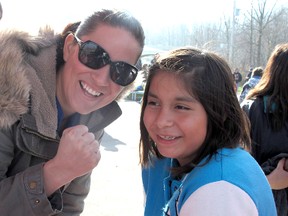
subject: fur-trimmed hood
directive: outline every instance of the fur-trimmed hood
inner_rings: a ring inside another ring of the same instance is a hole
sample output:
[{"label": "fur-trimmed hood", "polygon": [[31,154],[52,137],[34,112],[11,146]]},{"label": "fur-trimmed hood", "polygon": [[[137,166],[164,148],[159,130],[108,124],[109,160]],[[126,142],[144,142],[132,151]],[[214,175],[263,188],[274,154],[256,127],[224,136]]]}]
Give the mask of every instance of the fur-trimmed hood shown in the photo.
[{"label": "fur-trimmed hood", "polygon": [[[50,47],[54,43],[52,39],[47,40],[45,37],[33,37],[24,32],[14,31],[5,31],[0,33],[0,104],[0,128],[5,128],[9,127],[14,123],[25,113],[29,110],[29,102],[31,94],[32,85],[35,85],[35,81],[34,77],[36,76],[35,69],[31,64],[31,62],[40,52],[43,47]],[[51,54],[55,55],[56,51]]]}]

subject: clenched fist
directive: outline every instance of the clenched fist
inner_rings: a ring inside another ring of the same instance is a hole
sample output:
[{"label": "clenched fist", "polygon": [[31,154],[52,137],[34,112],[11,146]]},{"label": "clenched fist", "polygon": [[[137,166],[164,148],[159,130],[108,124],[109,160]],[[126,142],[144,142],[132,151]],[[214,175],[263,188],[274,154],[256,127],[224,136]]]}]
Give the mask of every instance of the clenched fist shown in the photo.
[{"label": "clenched fist", "polygon": [[99,163],[101,156],[99,149],[99,143],[95,138],[94,134],[89,132],[87,127],[83,125],[78,125],[73,127],[65,129],[61,138],[56,156],[44,165],[44,177],[46,188],[46,193],[52,193],[56,190],[72,180],[89,172]]}]

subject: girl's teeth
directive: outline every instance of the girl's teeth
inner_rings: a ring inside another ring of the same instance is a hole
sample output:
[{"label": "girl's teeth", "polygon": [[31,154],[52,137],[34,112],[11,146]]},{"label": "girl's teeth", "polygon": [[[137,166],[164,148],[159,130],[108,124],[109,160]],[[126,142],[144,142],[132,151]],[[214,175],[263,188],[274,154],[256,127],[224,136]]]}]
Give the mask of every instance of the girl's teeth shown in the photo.
[{"label": "girl's teeth", "polygon": [[175,139],[177,137],[171,136],[160,136],[162,139],[171,140]]}]

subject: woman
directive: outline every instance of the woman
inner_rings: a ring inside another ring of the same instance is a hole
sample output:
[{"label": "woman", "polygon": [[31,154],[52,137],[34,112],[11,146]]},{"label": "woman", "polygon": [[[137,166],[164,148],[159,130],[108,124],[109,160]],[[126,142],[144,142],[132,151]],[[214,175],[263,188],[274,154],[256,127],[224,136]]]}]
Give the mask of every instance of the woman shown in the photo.
[{"label": "woman", "polygon": [[251,137],[253,141],[252,150],[253,155],[262,168],[266,175],[271,186],[276,204],[278,216],[288,216],[288,166],[283,164],[288,164],[288,138],[287,134],[288,128],[288,109],[287,105],[288,97],[288,93],[287,89],[288,83],[288,43],[277,45],[269,58],[261,79],[257,85],[247,94],[247,100],[244,100],[241,105],[249,117],[251,124]]},{"label": "woman", "polygon": [[234,89],[233,75],[227,63],[217,55],[213,53],[187,47],[174,50],[159,56],[150,68],[144,95],[140,121],[141,134],[140,151],[140,159],[143,170],[143,182],[146,195],[145,215],[197,216],[216,215],[226,216],[235,215],[276,216],[276,211],[272,193],[267,180],[260,167],[250,154],[243,148],[250,149],[249,124],[239,105]]},{"label": "woman", "polygon": [[103,134],[103,129],[121,115],[121,111],[115,100],[120,97],[133,82],[137,75],[137,69],[135,65],[142,52],[144,45],[144,34],[140,23],[133,17],[125,12],[109,10],[100,10],[87,17],[83,22],[67,26],[62,35],[52,36],[44,32],[41,37],[34,38],[22,32],[11,32],[1,33],[0,42],[1,46],[0,65],[0,197],[0,209],[1,215],[80,215],[84,207],[84,200],[89,191],[91,170],[96,167],[100,159],[99,143]]}]

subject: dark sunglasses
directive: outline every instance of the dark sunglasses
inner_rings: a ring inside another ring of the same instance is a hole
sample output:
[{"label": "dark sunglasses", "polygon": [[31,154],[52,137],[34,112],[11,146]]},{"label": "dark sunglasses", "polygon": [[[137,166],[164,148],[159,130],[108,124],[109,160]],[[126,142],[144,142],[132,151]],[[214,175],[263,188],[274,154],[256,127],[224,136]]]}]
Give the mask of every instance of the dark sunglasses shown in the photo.
[{"label": "dark sunglasses", "polygon": [[86,66],[92,69],[99,69],[109,64],[110,66],[110,76],[113,82],[117,84],[122,86],[126,86],[133,82],[136,78],[137,77],[138,69],[134,66],[122,61],[111,61],[109,54],[104,50],[101,46],[94,42],[89,40],[84,42],[79,39],[75,34],[74,36],[75,40],[76,40],[80,47],[79,51],[78,56],[79,61]]}]

